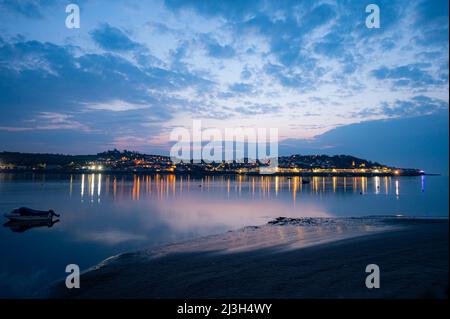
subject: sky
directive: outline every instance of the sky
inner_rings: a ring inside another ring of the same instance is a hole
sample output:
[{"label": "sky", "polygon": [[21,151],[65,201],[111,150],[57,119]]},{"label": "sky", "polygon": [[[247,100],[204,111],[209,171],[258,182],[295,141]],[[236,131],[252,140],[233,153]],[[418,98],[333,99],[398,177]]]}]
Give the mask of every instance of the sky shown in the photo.
[{"label": "sky", "polygon": [[[169,132],[178,127],[190,128],[193,120],[201,120],[204,128],[250,127],[279,128],[280,153],[320,153],[360,155],[369,159],[448,172],[448,133],[449,9],[447,1],[375,1],[266,1],[159,0],[149,1],[74,1],[80,8],[80,29],[68,29],[65,25],[67,0],[0,1],[0,150],[78,154],[95,153],[114,148],[135,150],[148,153],[169,154]],[[372,2],[380,7],[380,28],[367,29],[365,8]]]}]

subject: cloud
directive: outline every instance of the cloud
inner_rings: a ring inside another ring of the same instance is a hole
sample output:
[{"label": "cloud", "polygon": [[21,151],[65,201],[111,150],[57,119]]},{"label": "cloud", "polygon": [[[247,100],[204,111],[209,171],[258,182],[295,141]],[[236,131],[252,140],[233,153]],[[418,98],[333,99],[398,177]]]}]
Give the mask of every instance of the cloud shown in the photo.
[{"label": "cloud", "polygon": [[[46,18],[38,20],[20,12],[20,1],[13,1],[5,10],[0,46],[0,123],[2,137],[12,138],[12,128],[18,129],[16,142],[26,142],[26,134],[32,135],[31,129],[48,127],[37,131],[50,148],[57,132],[72,137],[76,146],[80,140],[70,134],[78,132],[85,138],[92,134],[90,145],[108,145],[121,140],[137,147],[150,149],[156,145],[154,140],[149,142],[148,136],[159,136],[173,125],[187,125],[191,118],[209,119],[212,124],[227,122],[231,127],[240,125],[242,115],[257,127],[267,125],[265,113],[275,117],[284,137],[310,137],[344,124],[373,119],[408,117],[439,112],[448,102],[448,5],[440,1],[413,0],[406,5],[400,1],[379,0],[383,24],[379,30],[367,29],[365,25],[365,3],[346,1],[297,1],[235,0],[221,1],[173,0],[131,3],[127,1],[99,2],[109,6],[106,13],[90,2],[80,4],[82,12],[89,12],[89,21],[79,30],[69,30],[64,27],[62,1],[47,5],[40,1],[29,1]],[[41,117],[43,113],[54,114],[54,119]],[[60,10],[62,15],[44,15]],[[39,142],[30,137],[34,148]]]},{"label": "cloud", "polygon": [[3,131],[11,131],[15,127],[24,132],[30,129],[47,130],[101,131],[110,135],[111,141],[118,133],[139,131],[145,136],[154,133],[156,129],[150,129],[147,123],[152,122],[161,126],[164,122],[173,117],[174,109],[185,107],[185,101],[176,97],[178,91],[190,88],[204,90],[213,83],[187,71],[180,71],[136,64],[120,56],[107,53],[103,54],[79,54],[78,50],[71,46],[64,46],[36,41],[19,40],[15,42],[0,42],[0,125]]},{"label": "cloud", "polygon": [[234,108],[234,111],[244,115],[260,115],[270,113],[275,113],[281,109],[277,106],[265,104],[248,104]]},{"label": "cloud", "polygon": [[236,54],[236,53],[234,49],[231,45],[227,44],[220,44],[209,34],[203,34],[199,37],[201,42],[205,48],[208,56],[219,59],[228,59],[233,58]]},{"label": "cloud", "polygon": [[397,100],[393,103],[386,103],[382,106],[381,113],[390,117],[411,116],[428,115],[440,112],[447,109],[448,111],[448,101],[438,100],[440,99],[434,99],[426,96],[420,95],[421,96],[416,96],[409,100]]},{"label": "cloud", "polygon": [[320,67],[315,70],[310,72],[301,71],[297,71],[292,69],[288,69],[280,65],[268,63],[264,68],[267,75],[279,82],[282,86],[297,89],[300,91],[313,90],[316,83],[316,77],[320,76],[323,70]]},{"label": "cloud", "polygon": [[225,45],[223,46],[217,43],[212,43],[207,45],[207,51],[209,56],[216,58],[232,58],[235,54],[235,50],[229,45]]},{"label": "cloud", "polygon": [[361,118],[373,116],[394,118],[399,117],[413,117],[433,114],[448,110],[449,106],[449,102],[440,99],[432,98],[422,95],[414,96],[410,99],[406,100],[401,100],[397,99],[391,102],[384,102],[377,108],[365,108],[357,112],[352,112],[349,116],[354,117]]},{"label": "cloud", "polygon": [[216,16],[221,15],[230,18],[240,19],[247,14],[253,12],[264,4],[264,1],[260,0],[252,1],[228,0],[229,1],[207,1],[185,0],[164,0],[165,6],[172,10],[178,11],[184,9],[189,9],[194,10],[204,15],[211,16]]},{"label": "cloud", "polygon": [[56,1],[48,0],[31,0],[27,1],[15,0],[0,0],[0,6],[1,10],[9,11],[22,16],[29,18],[35,19],[39,19],[43,17],[41,6],[47,6],[54,3]]},{"label": "cloud", "polygon": [[119,100],[113,100],[106,103],[100,103],[88,104],[85,106],[89,109],[96,110],[105,110],[119,112],[128,111],[133,110],[144,109],[148,107],[148,105],[144,104],[134,104]]},{"label": "cloud", "polygon": [[349,125],[344,125],[317,136],[313,139],[306,140],[298,139],[288,139],[280,141],[279,154],[325,154],[329,155],[342,154],[351,154],[358,157],[365,158],[388,165],[409,168],[419,168],[431,173],[448,174],[449,150],[449,114],[447,109],[431,115],[368,121]]},{"label": "cloud", "polygon": [[249,70],[247,66],[246,65],[242,71],[240,76],[242,80],[249,80],[251,78],[252,74],[250,70]]},{"label": "cloud", "polygon": [[416,86],[424,86],[436,84],[442,84],[443,81],[432,76],[430,72],[424,70],[431,65],[415,64],[409,64],[390,68],[388,67],[382,67],[378,69],[372,71],[372,75],[376,78],[380,80],[388,79],[395,80],[395,84],[399,86],[405,86],[409,85]]},{"label": "cloud", "polygon": [[245,83],[239,82],[241,83],[234,83],[229,86],[229,90],[234,93],[241,94],[249,94],[253,93],[255,89],[253,85]]},{"label": "cloud", "polygon": [[[116,101],[123,101],[130,104],[141,104],[154,105],[165,98],[161,93],[174,91],[188,87],[207,86],[212,83],[194,74],[156,67],[142,66],[131,62],[117,55],[105,54],[86,54],[77,56],[71,47],[33,41],[23,41],[25,42],[6,43],[0,47],[1,70],[0,85],[5,93],[0,99],[0,103],[8,109],[8,103],[15,103],[32,111],[34,107],[38,109],[44,105],[48,108],[58,108],[63,105],[70,109],[75,106]],[[153,94],[149,94],[149,90],[154,90]]]},{"label": "cloud", "polygon": [[305,28],[305,32],[309,32],[318,27],[322,25],[327,23],[337,16],[334,7],[328,4],[319,4],[311,9],[308,13],[304,15],[304,19],[301,20],[301,25]]},{"label": "cloud", "polygon": [[418,25],[427,26],[432,25],[430,26],[448,25],[449,7],[449,2],[444,0],[438,0],[430,1],[422,0],[417,3],[416,8],[416,24]]},{"label": "cloud", "polygon": [[105,50],[116,51],[128,51],[135,50],[142,47],[138,42],[133,41],[121,30],[119,28],[113,27],[108,24],[103,24],[102,26],[92,31],[91,34],[92,38],[95,42],[98,45]]},{"label": "cloud", "polygon": [[78,130],[88,132],[92,131],[86,126],[78,121],[74,120],[72,115],[52,112],[43,112],[34,119],[30,120],[23,124],[27,124],[29,125],[20,127],[16,126],[0,126],[0,131],[15,132],[21,132],[41,130]]}]

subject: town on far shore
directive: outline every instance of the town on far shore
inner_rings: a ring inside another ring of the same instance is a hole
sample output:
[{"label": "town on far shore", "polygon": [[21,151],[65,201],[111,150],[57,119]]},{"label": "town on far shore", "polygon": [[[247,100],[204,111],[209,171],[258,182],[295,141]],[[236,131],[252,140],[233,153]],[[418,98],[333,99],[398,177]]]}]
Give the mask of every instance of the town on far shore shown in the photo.
[{"label": "town on far shore", "polygon": [[[7,152],[0,152],[0,171],[4,172],[27,171],[81,173],[99,172],[112,173],[145,173],[190,174],[245,174],[249,175],[260,174],[268,167],[270,163],[257,160],[249,160],[245,158],[241,160],[214,162],[206,162],[180,161],[176,164],[169,156],[142,154],[138,152],[125,150],[121,151],[115,149],[93,155],[74,155]],[[398,168],[363,159],[348,155],[302,155],[297,154],[288,156],[278,156],[278,166],[270,173],[276,175],[353,176],[413,176],[426,175],[423,170],[415,168]]]}]

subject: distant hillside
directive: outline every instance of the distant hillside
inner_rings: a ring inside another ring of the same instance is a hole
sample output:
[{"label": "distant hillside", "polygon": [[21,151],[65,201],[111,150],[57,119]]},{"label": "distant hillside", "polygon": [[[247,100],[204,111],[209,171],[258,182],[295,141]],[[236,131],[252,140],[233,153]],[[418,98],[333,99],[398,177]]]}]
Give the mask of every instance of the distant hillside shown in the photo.
[{"label": "distant hillside", "polygon": [[289,167],[309,168],[313,167],[322,168],[347,168],[364,167],[369,168],[385,166],[377,162],[374,162],[367,160],[348,155],[336,155],[332,156],[326,155],[298,155],[285,156],[279,157],[279,162],[280,166]]},{"label": "distant hillside", "polygon": [[[75,155],[53,154],[26,153],[12,152],[0,152],[0,162],[24,166],[30,166],[42,164],[51,165],[59,165],[64,166],[73,163],[86,163],[92,161],[117,161],[123,158],[128,160],[143,159],[147,159],[151,158],[155,161],[170,161],[169,157],[165,156],[144,154],[128,150],[120,151],[115,149],[93,155]],[[332,168],[336,167],[341,168],[366,167],[369,168],[382,166],[382,164],[348,155],[336,155],[332,156],[324,155],[297,155],[285,156],[279,157],[279,163],[280,167],[290,167],[309,168],[313,167],[324,168]]]},{"label": "distant hillside", "polygon": [[12,152],[0,152],[0,162],[26,166],[36,165],[44,163],[48,165],[66,165],[72,163],[92,161],[97,159],[98,155],[74,155],[52,154],[26,153]]}]

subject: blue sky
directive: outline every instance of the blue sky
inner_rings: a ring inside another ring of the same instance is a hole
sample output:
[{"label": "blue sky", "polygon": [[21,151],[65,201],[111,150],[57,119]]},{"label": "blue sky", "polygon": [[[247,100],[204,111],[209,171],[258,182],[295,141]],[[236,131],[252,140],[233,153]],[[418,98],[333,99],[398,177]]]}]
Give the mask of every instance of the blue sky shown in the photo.
[{"label": "blue sky", "polygon": [[[337,139],[321,142],[322,138],[342,129],[379,121],[393,123],[434,116],[442,119],[448,116],[448,40],[449,10],[447,1],[208,1],[187,0],[123,1],[78,1],[81,11],[81,29],[67,29],[65,7],[70,2],[56,0],[0,1],[0,149],[37,152],[92,153],[115,147],[155,153],[167,153],[169,132],[176,127],[190,127],[193,119],[202,119],[204,127],[278,127],[285,152],[303,152],[301,145],[316,145],[311,151],[324,154],[329,150],[365,154],[363,144],[355,145],[354,151],[336,147],[343,142]],[[375,2],[381,9],[381,29],[366,29],[365,6]],[[420,133],[435,135],[427,125]],[[390,134],[395,136],[397,127],[392,125]],[[413,143],[407,135],[404,143]],[[443,143],[441,139],[426,144]],[[410,146],[419,150],[422,145]],[[364,135],[364,128],[356,133]],[[448,144],[439,146],[448,149]]]}]

